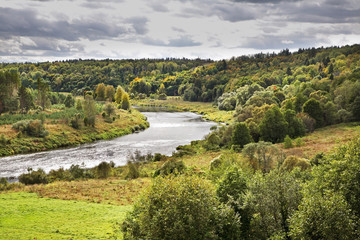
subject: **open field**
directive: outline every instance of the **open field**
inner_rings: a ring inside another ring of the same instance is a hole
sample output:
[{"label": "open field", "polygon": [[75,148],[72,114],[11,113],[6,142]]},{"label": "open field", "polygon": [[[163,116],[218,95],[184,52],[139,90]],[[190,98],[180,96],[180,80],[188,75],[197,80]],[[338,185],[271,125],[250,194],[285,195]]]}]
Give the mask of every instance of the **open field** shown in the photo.
[{"label": "open field", "polygon": [[352,123],[344,123],[330,126],[323,128],[318,129],[304,137],[301,138],[302,142],[301,146],[288,149],[283,149],[283,148],[283,143],[277,145],[288,155],[295,155],[300,157],[304,157],[309,159],[313,157],[318,153],[324,152],[325,154],[330,153],[340,146],[352,140],[357,137],[360,137],[360,126],[358,122]]},{"label": "open field", "polygon": [[79,201],[68,201],[38,197],[35,193],[8,193],[6,194],[0,194],[0,223],[1,227],[0,234],[0,238],[5,240],[14,239],[20,240],[26,239],[109,239],[114,233],[114,227],[116,222],[120,222],[124,219],[126,212],[130,210],[131,206],[119,206],[91,203]]}]

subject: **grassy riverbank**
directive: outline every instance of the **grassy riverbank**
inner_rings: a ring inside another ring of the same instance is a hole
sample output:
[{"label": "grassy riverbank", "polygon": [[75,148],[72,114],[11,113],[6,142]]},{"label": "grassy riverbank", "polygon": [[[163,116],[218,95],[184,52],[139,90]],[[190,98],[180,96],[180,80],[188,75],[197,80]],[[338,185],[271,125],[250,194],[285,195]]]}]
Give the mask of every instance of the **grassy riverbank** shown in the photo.
[{"label": "grassy riverbank", "polygon": [[184,111],[195,112],[203,115],[203,118],[211,121],[229,123],[233,121],[233,111],[224,111],[220,110],[215,106],[213,106],[213,103],[207,102],[192,102],[184,101],[178,97],[168,97],[167,100],[156,100],[150,99],[134,100],[131,102],[135,105],[145,107],[165,107],[174,109],[178,111]]},{"label": "grassy riverbank", "polygon": [[6,156],[15,154],[36,152],[50,150],[64,147],[75,146],[79,144],[91,142],[104,139],[109,139],[125,135],[148,127],[148,123],[143,115],[139,112],[135,110],[127,111],[117,109],[114,115],[114,121],[108,121],[100,115],[96,116],[96,120],[95,127],[86,126],[76,129],[70,126],[66,119],[64,119],[60,113],[52,119],[48,118],[45,119],[44,124],[45,129],[49,132],[49,135],[45,137],[34,137],[19,133],[16,129],[15,131],[10,124],[6,124],[0,125],[0,135],[4,136],[6,140],[6,143],[0,143],[0,156]]}]

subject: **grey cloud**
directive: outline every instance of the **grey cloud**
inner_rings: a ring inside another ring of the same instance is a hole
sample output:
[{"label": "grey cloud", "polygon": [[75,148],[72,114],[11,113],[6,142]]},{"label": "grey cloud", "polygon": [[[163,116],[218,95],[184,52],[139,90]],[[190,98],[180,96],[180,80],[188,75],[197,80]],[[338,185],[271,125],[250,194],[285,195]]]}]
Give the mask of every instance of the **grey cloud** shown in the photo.
[{"label": "grey cloud", "polygon": [[281,2],[294,2],[303,1],[301,0],[231,0],[229,1],[238,2],[248,3],[265,4],[277,4]]},{"label": "grey cloud", "polygon": [[157,46],[168,47],[190,47],[203,45],[199,42],[194,41],[187,35],[185,35],[178,38],[172,39],[170,39],[167,44],[164,41],[156,39],[148,38],[144,38],[141,42],[147,45]]},{"label": "grey cloud", "polygon": [[177,15],[187,18],[188,17],[204,17],[217,16],[219,19],[231,22],[235,22],[242,21],[251,20],[255,19],[257,15],[259,15],[258,9],[256,10],[252,7],[249,6],[247,7],[228,2],[219,3],[215,3],[211,1],[205,1],[200,3],[196,2],[192,8],[184,8],[180,14]]},{"label": "grey cloud", "polygon": [[172,30],[177,32],[184,33],[185,33],[185,30],[181,29],[182,28],[172,27]]},{"label": "grey cloud", "polygon": [[[63,20],[55,21],[51,21],[44,19],[40,19],[35,11],[31,10],[19,10],[8,8],[0,8],[0,22],[2,23],[0,26],[0,37],[4,38],[8,37],[17,36],[42,37],[68,40],[69,41],[76,41],[81,38],[85,38],[90,40],[94,40],[110,38],[115,38],[121,35],[125,35],[134,32],[137,34],[145,34],[147,31],[146,25],[147,19],[143,17],[138,17],[130,18],[118,23],[111,23],[104,21],[101,16],[92,16],[91,19],[75,19],[71,21]],[[126,26],[126,24],[130,24],[133,29],[133,31]]]},{"label": "grey cloud", "polygon": [[148,6],[153,10],[157,12],[169,12],[169,9],[162,3],[149,3]]},{"label": "grey cloud", "polygon": [[132,18],[128,18],[126,21],[126,22],[131,24],[135,30],[137,34],[141,34],[142,35],[147,33],[148,32],[147,25],[148,19],[144,17],[134,17]]}]

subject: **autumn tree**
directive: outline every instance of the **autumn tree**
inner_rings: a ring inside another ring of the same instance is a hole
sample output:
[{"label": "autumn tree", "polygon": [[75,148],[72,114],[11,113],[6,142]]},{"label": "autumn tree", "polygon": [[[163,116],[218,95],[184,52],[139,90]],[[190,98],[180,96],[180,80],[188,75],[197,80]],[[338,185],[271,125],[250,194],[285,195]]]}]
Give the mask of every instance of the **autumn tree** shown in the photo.
[{"label": "autumn tree", "polygon": [[112,85],[108,85],[107,87],[106,85],[105,92],[105,98],[106,100],[113,101],[113,100],[115,96],[115,89]]},{"label": "autumn tree", "polygon": [[122,100],[122,97],[124,93],[125,92],[121,86],[118,86],[116,90],[115,97],[115,102],[118,104],[120,104]]},{"label": "autumn tree", "polygon": [[122,102],[121,100],[122,104],[122,109],[126,110],[130,109],[130,101],[129,96],[126,92],[124,94],[123,92],[122,98]]},{"label": "autumn tree", "polygon": [[104,83],[100,83],[99,85],[98,83],[96,90],[95,89],[96,99],[101,101],[105,100],[105,96],[106,96],[105,94],[106,88]]}]

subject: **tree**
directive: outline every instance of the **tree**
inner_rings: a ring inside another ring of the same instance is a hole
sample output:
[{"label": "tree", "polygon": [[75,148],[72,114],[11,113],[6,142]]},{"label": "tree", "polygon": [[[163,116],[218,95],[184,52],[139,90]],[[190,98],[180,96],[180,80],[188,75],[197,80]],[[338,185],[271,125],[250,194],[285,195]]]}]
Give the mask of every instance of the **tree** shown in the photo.
[{"label": "tree", "polygon": [[323,111],[322,109],[319,101],[313,98],[310,99],[304,103],[303,108],[303,112],[306,113],[316,121],[315,123],[315,127],[317,128],[323,126],[324,120],[323,115]]},{"label": "tree", "polygon": [[288,109],[284,111],[284,117],[287,123],[288,123],[287,134],[290,136],[288,137],[294,138],[299,137],[305,135],[305,131],[306,131],[304,124],[301,119],[296,117],[296,115],[295,111]]},{"label": "tree", "polygon": [[279,151],[277,147],[270,142],[266,142],[260,141],[257,143],[250,143],[244,146],[244,148],[242,152],[243,155],[249,158],[250,162],[254,169],[260,169],[264,172],[269,172],[272,167],[274,158],[278,157]]},{"label": "tree", "polygon": [[74,106],[74,102],[75,102],[74,98],[70,95],[72,94],[68,94],[65,99],[64,103],[65,107],[69,108]]},{"label": "tree", "polygon": [[92,96],[86,95],[83,104],[84,116],[85,114],[84,123],[85,125],[89,125],[93,127],[95,126],[95,122],[96,116],[97,111],[94,99],[93,100]]},{"label": "tree", "polygon": [[128,214],[122,226],[122,230],[124,234],[124,239],[171,239],[175,240],[186,239],[239,239],[240,219],[230,207],[221,205],[216,196],[212,185],[205,180],[195,176],[187,176],[181,175],[177,177],[156,178],[151,186],[134,206],[133,211]]},{"label": "tree", "polygon": [[270,141],[274,143],[278,142],[282,142],[287,133],[286,128],[287,130],[288,124],[280,110],[277,106],[274,106],[266,112],[264,117],[259,126],[260,134],[263,140],[266,141]]},{"label": "tree", "polygon": [[107,103],[104,108],[104,110],[108,116],[112,115],[115,111],[115,109],[112,103]]},{"label": "tree", "polygon": [[105,98],[106,100],[113,101],[113,100],[115,96],[115,89],[112,85],[108,85],[107,87],[106,85],[105,92]]},{"label": "tree", "polygon": [[22,85],[19,89],[18,96],[19,96],[20,108],[21,111],[26,113],[27,112],[32,108],[34,107],[34,100],[32,95],[29,89],[23,86]]},{"label": "tree", "polygon": [[162,93],[166,94],[166,90],[164,85],[162,82],[159,88],[158,93],[158,94],[162,94]]},{"label": "tree", "polygon": [[122,102],[121,100],[122,104],[122,109],[126,110],[130,109],[130,101],[129,96],[125,91],[124,94],[122,96]]},{"label": "tree", "polygon": [[249,129],[245,123],[236,123],[235,127],[232,134],[232,144],[235,145],[239,145],[241,148],[245,145],[251,142],[252,142],[252,137],[251,137]]},{"label": "tree", "polygon": [[295,173],[286,171],[272,170],[269,174],[263,175],[261,172],[254,175],[248,185],[248,190],[244,200],[244,209],[247,209],[251,217],[250,230],[250,239],[267,239],[271,238],[276,239],[282,239],[277,237],[283,236],[284,239],[289,239],[290,228],[288,220],[295,212],[302,199],[301,188],[301,180]]},{"label": "tree", "polygon": [[123,97],[124,92],[123,88],[120,86],[118,86],[116,90],[115,98],[115,102],[118,104],[120,104],[122,100],[122,95]]},{"label": "tree", "polygon": [[49,85],[39,77],[37,78],[38,92],[38,98],[37,100],[39,105],[44,109],[45,109],[45,107],[49,106],[49,100],[48,96],[50,89],[49,90]]},{"label": "tree", "polygon": [[337,239],[348,240],[357,239],[355,233],[355,226],[352,215],[347,203],[340,194],[330,192],[323,195],[319,193],[317,193],[305,196],[298,210],[294,216],[290,218],[291,237],[294,239],[318,239],[339,240]]},{"label": "tree", "polygon": [[98,84],[95,92],[96,94],[96,99],[101,101],[105,100],[105,90],[106,88],[104,83],[99,83],[101,84]]}]

